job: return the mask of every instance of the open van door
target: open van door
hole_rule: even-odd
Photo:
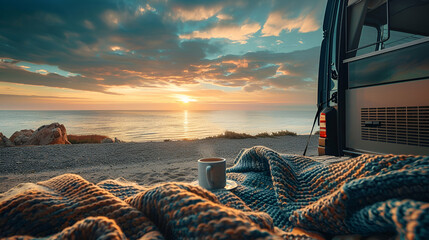
[[[429,155],[429,57],[429,2],[425,0],[342,0],[340,1],[328,1],[324,24],[324,37],[321,50],[319,75],[318,104],[323,110],[320,116],[319,154],[340,155],[347,153],[384,153]]]

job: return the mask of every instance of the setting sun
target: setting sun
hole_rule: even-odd
[[[184,103],[195,102],[196,102],[196,100],[189,97],[190,96],[183,95],[178,96],[178,98],[180,99],[178,100]]]

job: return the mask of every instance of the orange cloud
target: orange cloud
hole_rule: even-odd
[[[201,74],[206,73],[217,69],[210,66],[212,65],[208,64],[210,65],[193,65],[189,66],[192,68],[192,73],[197,74]],[[188,73],[190,72],[187,68],[185,71],[187,71],[184,73]]]
[[[249,62],[245,59],[238,59],[236,60],[232,60],[222,61],[223,64],[229,64],[227,63],[236,65],[237,68],[248,68],[248,64]]]
[[[209,7],[201,6],[197,6],[197,7],[190,9],[179,7],[174,8],[172,17],[174,20],[189,21],[198,21],[205,20],[217,14],[222,8],[221,6]]]
[[[216,17],[220,20],[232,20],[233,18],[232,16],[225,14],[218,14]]]
[[[187,39],[200,38],[204,39],[219,38],[226,38],[233,41],[238,42],[242,44],[245,44],[249,38],[262,27],[257,23],[250,23],[248,24],[244,24],[240,26],[238,25],[220,25],[207,30],[208,31],[195,31],[189,34],[180,35],[179,37],[183,39]]]
[[[40,70],[36,70],[35,72],[43,75],[47,75],[48,73],[48,71],[44,69],[38,69]]]
[[[280,12],[272,12],[269,16],[266,22],[263,27],[262,32],[263,36],[279,36],[280,32],[284,30],[289,31],[296,29],[300,32],[305,33],[314,31],[319,30],[320,26],[317,20],[310,14],[302,15],[296,18],[287,18],[287,16],[283,19],[284,13]]]
[[[122,48],[118,46],[111,46],[111,50],[113,51],[117,51],[122,50]]]

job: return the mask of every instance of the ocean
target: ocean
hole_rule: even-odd
[[[80,135],[87,134],[96,134],[116,137],[121,140],[136,142],[174,140],[203,138],[220,134],[227,130],[243,133],[254,134],[265,132],[269,133],[283,130],[287,130],[306,135],[310,132],[315,112],[311,110],[255,111],[192,111],[188,110],[174,111],[116,111],[105,110],[95,111],[91,110],[79,111],[18,111],[0,110],[0,132],[9,137],[16,131],[24,129],[36,129],[41,126],[55,122],[59,122],[65,126],[68,134]]]

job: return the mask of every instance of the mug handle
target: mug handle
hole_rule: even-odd
[[[210,171],[211,173],[211,168],[212,168],[211,166],[207,166],[206,169],[207,182],[210,188],[213,188],[212,180],[210,179],[212,179],[211,175]]]

